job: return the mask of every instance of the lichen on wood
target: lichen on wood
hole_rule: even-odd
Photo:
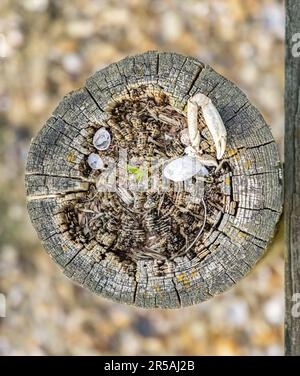
[[[198,303],[226,290],[247,274],[261,257],[274,233],[282,208],[281,170],[276,146],[271,132],[260,114],[239,88],[206,65],[193,58],[171,53],[150,52],[128,57],[97,72],[87,80],[85,87],[69,94],[60,103],[32,143],[29,151],[26,172],[26,180],[29,215],[47,252],[71,279],[97,293],[116,301],[147,308],[176,308]],[[219,112],[227,131],[227,145],[221,168],[208,167],[209,173],[194,203],[186,202],[186,192],[179,192],[172,182],[166,192],[159,185],[155,192],[129,191],[133,198],[124,197],[123,188],[113,192],[98,192],[105,171],[92,170],[87,163],[88,155],[97,151],[92,142],[95,132],[103,126],[111,133],[111,146],[100,155],[115,160],[122,149],[126,149],[130,160],[141,158],[145,161],[154,157],[158,159],[182,156],[185,147],[180,140],[182,130],[187,127],[186,114],[187,101],[190,97],[200,92],[208,96]],[[208,156],[215,156],[215,146],[200,111],[198,121],[201,137],[200,150]],[[124,171],[137,183],[142,181],[146,172],[153,174],[153,168],[148,170],[136,163],[125,166]]]

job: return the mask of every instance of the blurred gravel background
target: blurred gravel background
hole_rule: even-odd
[[[143,310],[110,302],[74,285],[64,277],[42,249],[27,215],[24,193],[24,166],[30,140],[49,116],[63,95],[83,85],[86,78],[95,71],[127,55],[152,49],[177,52],[194,56],[210,64],[219,72],[238,84],[260,110],[270,125],[282,153],[283,141],[283,114],[284,14],[283,3],[273,0],[207,0],[203,1],[181,0],[120,0],[116,1],[92,0],[57,1],[53,0],[1,0],[0,5],[0,293],[5,293],[7,300],[7,318],[0,318],[0,355],[82,355],[105,354],[128,355],[171,354],[198,355],[202,354],[227,355],[280,355],[283,351],[283,247],[281,230],[277,236],[267,256],[248,277],[227,293],[201,305],[176,311]]]

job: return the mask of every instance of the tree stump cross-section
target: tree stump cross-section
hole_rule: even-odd
[[[26,171],[26,184],[29,215],[46,251],[72,280],[109,299],[146,308],[177,308],[202,302],[226,290],[247,274],[263,255],[273,235],[282,210],[282,193],[281,168],[276,145],[270,130],[261,115],[237,86],[217,73],[209,66],[193,58],[175,53],[150,52],[126,58],[99,71],[88,79],[84,87],[65,96],[33,141],[29,150]],[[209,97],[219,112],[227,131],[227,145],[220,171],[210,166],[208,179],[200,186],[202,190],[193,203],[187,200],[188,193],[171,183],[167,190],[161,190],[161,185],[151,190],[127,190],[124,201],[124,188],[117,191],[99,191],[101,179],[108,178],[114,169],[110,163],[124,153],[129,161],[122,169],[136,186],[154,175],[155,166],[146,164],[154,159],[158,161],[156,169],[161,172],[161,159],[170,159],[184,155],[184,147],[180,140],[180,134],[187,127],[186,112],[187,100],[199,91]],[[200,149],[211,158],[216,155],[214,143],[200,110],[198,120],[201,137]],[[93,144],[93,136],[102,126],[111,134],[111,145],[106,151],[98,151]],[[92,170],[87,162],[88,156],[94,152],[106,161],[104,170]]]

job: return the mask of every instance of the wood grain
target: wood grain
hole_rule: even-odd
[[[228,289],[247,274],[262,256],[274,233],[282,208],[282,188],[280,164],[277,150],[271,131],[258,111],[248,100],[245,94],[234,84],[214,71],[211,67],[195,59],[173,53],[160,53],[151,51],[144,54],[128,57],[97,72],[87,80],[85,87],[65,97],[33,141],[28,156],[26,179],[29,213],[33,224],[46,250],[69,278],[97,293],[116,301],[147,308],[177,308],[202,302]],[[173,100],[172,105],[181,110],[185,110],[188,98],[199,91],[210,97],[220,113],[228,133],[227,149],[224,156],[232,167],[232,185],[228,192],[238,204],[236,213],[222,212],[218,221],[203,245],[202,252],[206,252],[206,258],[183,256],[175,269],[161,277],[153,275],[151,262],[139,261],[135,275],[128,275],[111,254],[97,262],[92,255],[98,244],[92,241],[85,249],[76,245],[65,236],[65,228],[61,219],[61,211],[64,203],[86,193],[91,180],[80,172],[80,165],[89,152],[88,145],[89,125],[105,121],[110,103],[124,93],[129,86],[142,83],[161,87]]]
[[[292,37],[295,33],[299,33],[300,15],[300,0],[288,0],[286,3],[286,72],[285,107],[285,205],[285,223],[286,245],[285,289],[286,297],[285,332],[285,351],[286,355],[300,355],[300,318],[292,314],[293,307],[296,303],[293,299],[294,294],[300,293],[300,240],[299,236],[300,232],[300,184],[300,175],[297,167],[300,156],[300,140],[299,136],[300,122],[300,105],[299,96],[300,78],[299,74],[300,68],[300,57],[292,56],[292,50],[293,44]]]

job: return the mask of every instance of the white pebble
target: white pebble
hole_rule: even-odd
[[[43,12],[47,9],[49,2],[48,0],[24,0],[22,4],[26,10],[30,11]]]
[[[82,62],[79,55],[71,53],[72,54],[66,54],[62,59],[62,63],[65,70],[70,74],[75,74],[75,75],[80,73],[82,66]]]
[[[266,319],[269,323],[274,325],[278,325],[282,322],[284,309],[283,304],[284,299],[281,295],[277,295],[265,302],[262,308],[264,315]]]
[[[184,26],[182,22],[181,18],[178,13],[168,11],[163,13],[161,20],[161,34],[166,41],[170,42],[174,42],[181,34],[183,32]]]
[[[103,127],[96,132],[93,138],[93,145],[99,150],[106,150],[109,148],[111,141],[111,137],[109,132]]]
[[[102,169],[104,168],[104,164],[103,161],[99,155],[94,153],[91,153],[89,156],[87,161],[90,167],[95,170]]]
[[[225,312],[226,321],[230,323],[235,326],[241,326],[245,325],[249,317],[249,310],[247,302],[241,299],[237,298],[236,299],[232,299],[232,300],[226,309]]]

